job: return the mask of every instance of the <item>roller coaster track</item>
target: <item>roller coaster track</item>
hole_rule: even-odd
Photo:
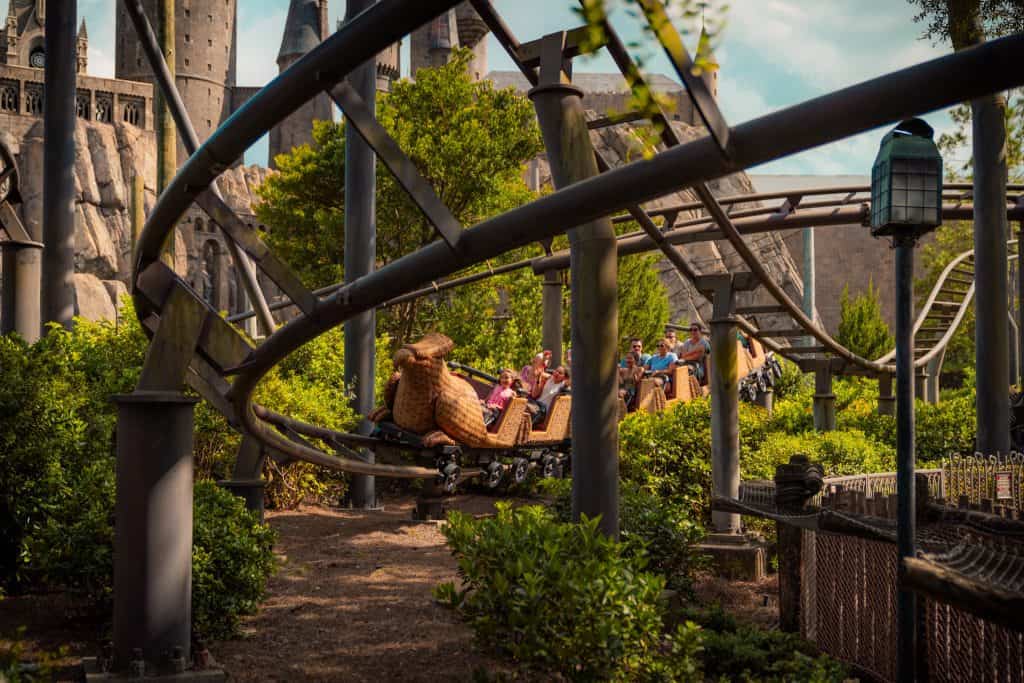
[[[253,143],[309,99],[326,90],[357,120],[363,104],[343,82],[348,72],[456,4],[460,0],[382,0],[354,18],[257,93],[190,156],[154,207],[139,238],[132,279],[132,292],[140,322],[153,337],[137,390],[159,391],[180,384],[182,376],[238,429],[272,451],[284,456],[361,474],[414,478],[437,476],[436,468],[366,462],[338,447],[339,455],[314,446],[308,439],[344,446],[344,436],[276,414],[254,402],[253,394],[262,377],[297,348],[352,317],[516,248],[547,239],[583,223],[626,209],[652,243],[663,250],[682,272],[693,275],[677,248],[638,205],[682,188],[693,187],[716,225],[796,320],[838,354],[879,369],[887,366],[855,357],[818,329],[751,263],[739,229],[703,183],[747,168],[928,111],[1024,84],[1024,74],[1016,67],[1024,56],[1024,35],[1012,36],[905,69],[730,128],[686,66],[689,58],[665,27],[659,33],[713,135],[682,145],[667,126],[668,148],[647,159],[606,171],[467,229],[453,222],[397,145],[374,144],[378,157],[405,181],[409,195],[438,228],[440,239],[322,297],[306,288],[295,274],[210,189],[216,178]],[[159,259],[165,239],[192,203],[198,201],[225,233],[299,308],[298,316],[254,346]],[[167,101],[181,103],[138,0],[125,2]],[[536,69],[523,64],[517,43],[489,2],[472,0],[475,7],[530,80],[536,82]],[[606,45],[624,72],[639,74],[613,31]],[[360,131],[368,141],[387,142],[371,117]],[[664,10],[658,0],[639,0],[650,18]],[[190,128],[183,108],[171,106],[180,131]],[[784,217],[774,227],[790,227]]]

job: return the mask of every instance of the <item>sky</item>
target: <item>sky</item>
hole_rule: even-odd
[[[921,25],[913,23],[914,7],[905,0],[731,0],[724,12],[724,26],[717,32],[715,54],[719,65],[719,103],[725,117],[733,125],[838,89],[948,53],[950,48],[920,39]],[[261,86],[277,75],[276,57],[289,0],[239,0],[238,84]],[[869,173],[883,131],[874,131],[754,168],[755,173],[834,175]],[[577,26],[581,20],[572,12],[577,0],[495,0],[495,5],[520,40],[524,42],[553,31]],[[87,19],[89,35],[89,73],[98,76],[114,76],[114,0],[78,0],[79,14]],[[642,32],[640,20],[622,7],[612,15],[613,23],[625,41],[639,43],[634,52],[647,58],[646,71],[675,76],[665,57],[655,50],[652,37]],[[614,66],[606,54],[575,62],[577,71],[614,72]],[[509,70],[515,67],[493,38],[489,38],[489,61],[491,70]],[[246,162],[266,164],[267,145],[265,137],[246,153]],[[953,128],[947,113],[938,112],[925,117],[939,133]],[[677,27],[687,31],[684,40],[693,52],[698,27],[676,20]],[[344,14],[344,0],[333,0],[330,6],[332,24]],[[408,71],[407,39],[403,44],[403,74]],[[709,16],[724,4],[719,0],[710,1]],[[947,159],[947,164],[960,164],[963,160]]]

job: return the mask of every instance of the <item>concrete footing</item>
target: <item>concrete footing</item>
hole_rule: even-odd
[[[762,539],[744,534],[720,533],[711,533],[698,547],[699,551],[711,557],[714,572],[719,576],[730,579],[749,580],[759,580],[765,578],[767,553],[766,545]]]
[[[169,683],[219,683],[228,679],[226,672],[220,669],[192,669],[179,672],[159,675],[155,674],[149,674],[144,670],[121,674],[105,671],[96,657],[82,659],[82,668],[87,682],[100,681],[165,681]]]

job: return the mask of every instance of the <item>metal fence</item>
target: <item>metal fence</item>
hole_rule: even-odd
[[[894,681],[896,674],[896,620],[897,552],[894,544],[829,533],[805,531],[803,535],[803,568],[801,580],[801,634],[828,654],[851,664],[879,680]],[[928,669],[924,680],[952,683],[982,681],[1017,683],[1024,680],[1024,633],[999,626],[942,603],[918,596],[923,625],[920,631],[926,656],[922,663]]]
[[[1005,456],[986,456],[979,453],[968,456],[955,456],[944,461],[943,466],[945,472],[948,500],[958,501],[964,496],[970,504],[979,506],[983,510],[991,512],[1000,507],[1024,510],[1024,454],[1015,452]]]

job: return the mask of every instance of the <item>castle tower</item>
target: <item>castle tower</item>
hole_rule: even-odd
[[[327,35],[327,0],[290,0],[282,41],[277,60],[280,72],[284,71],[305,54],[316,47]],[[313,120],[332,120],[333,114],[331,101],[324,92],[307,102],[271,130],[269,142],[269,167],[276,168],[275,159],[277,155],[289,152],[292,148],[312,142]]]
[[[88,50],[88,37],[85,19],[83,18],[77,35],[76,44],[76,73],[84,74],[87,72]]]
[[[42,69],[45,64],[44,30],[45,26],[45,0],[9,0],[7,17],[0,35],[0,63],[16,66],[29,66]]]
[[[463,2],[456,9],[458,41],[460,45],[470,48],[473,52],[473,57],[468,67],[470,75],[474,81],[479,81],[486,77],[488,70],[488,60],[486,35],[489,31],[487,25],[468,2]]]
[[[419,69],[442,66],[450,61],[452,50],[459,46],[469,47],[473,52],[473,57],[467,68],[473,79],[478,81],[486,77],[488,72],[486,35],[488,31],[487,26],[468,2],[464,2],[413,32],[411,36],[410,71],[413,78]]]
[[[232,112],[232,90],[235,84],[237,0],[192,0],[177,3],[175,13],[175,52],[176,84],[200,141],[204,141]],[[155,83],[151,70],[122,3],[118,3],[116,18],[115,78]],[[148,18],[156,26],[156,0],[143,0],[142,4]],[[179,138],[178,163],[185,159],[184,149]]]

